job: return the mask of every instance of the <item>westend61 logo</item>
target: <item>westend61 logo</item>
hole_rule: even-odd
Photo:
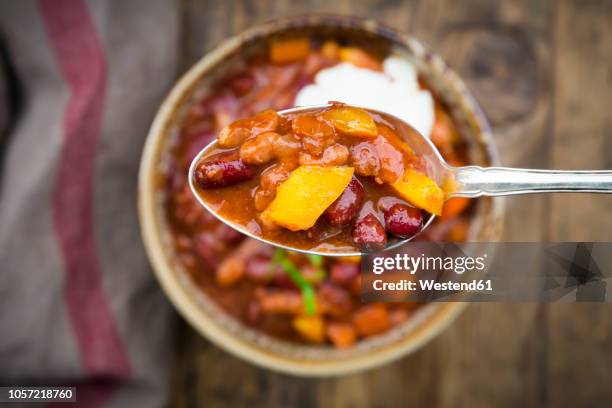
[[[412,276],[419,271],[438,271],[453,272],[457,274],[474,271],[483,271],[486,267],[485,261],[487,257],[487,253],[477,257],[467,256],[459,256],[455,257],[451,256],[428,256],[421,254],[417,257],[406,254],[395,254],[395,256],[375,256],[372,260],[372,272],[375,274],[381,274],[387,271],[402,271],[409,272]]]

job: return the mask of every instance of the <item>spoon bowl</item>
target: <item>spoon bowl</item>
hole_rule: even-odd
[[[190,165],[188,177],[188,182],[192,192],[200,204],[209,212],[226,225],[249,237],[270,245],[292,251],[314,255],[343,257],[341,256],[362,256],[364,252],[354,251],[332,251],[326,248],[320,248],[308,249],[292,247],[267,239],[248,230],[244,226],[222,216],[199,194],[194,175],[197,164],[217,147],[216,138],[206,146],[195,156]],[[422,136],[412,127],[400,119],[390,114],[372,109],[364,109],[392,127],[418,155],[424,156],[428,165],[428,174],[438,182],[448,173],[445,163],[438,151],[430,140]],[[414,239],[434,221],[436,215],[430,214],[424,221],[420,232],[406,239],[393,238],[388,240],[385,250],[394,248]],[[319,105],[293,108],[277,112],[282,116],[311,112],[331,107],[331,104]]]
[[[483,196],[497,196],[536,193],[557,192],[577,192],[612,193],[612,170],[583,171],[541,170],[498,167],[484,167],[476,166],[454,167],[447,164],[431,140],[421,134],[410,125],[393,115],[373,109],[361,108],[373,115],[377,120],[391,127],[417,155],[424,158],[426,175],[434,180],[444,190],[446,200],[453,197],[464,197],[473,198]],[[327,256],[359,256],[365,253],[352,250],[342,251],[331,251],[326,247],[308,249],[287,246],[255,234],[244,227],[218,214],[199,193],[194,177],[197,164],[213,150],[217,147],[217,141],[213,140],[197,154],[191,163],[188,178],[189,186],[200,204],[223,223],[249,237],[280,248],[307,254]],[[421,234],[435,220],[435,215],[430,214],[417,234],[405,239],[394,238],[388,241],[384,250],[394,248],[412,240]],[[282,116],[318,111],[333,106],[330,104],[293,108],[277,112]]]

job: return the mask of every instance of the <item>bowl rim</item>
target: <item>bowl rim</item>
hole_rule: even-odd
[[[138,178],[138,210],[141,234],[146,252],[157,280],[170,301],[193,328],[217,346],[243,359],[261,367],[299,376],[321,377],[343,375],[377,367],[418,349],[445,329],[464,309],[469,303],[437,303],[435,311],[406,335],[395,342],[348,359],[312,360],[283,356],[258,347],[247,340],[234,336],[207,314],[183,282],[166,253],[166,245],[161,237],[156,197],[159,160],[165,136],[175,114],[184,100],[191,92],[205,73],[213,68],[227,56],[239,50],[245,44],[253,40],[290,29],[332,25],[336,28],[351,28],[370,32],[403,47],[425,51],[424,47],[413,37],[401,33],[374,20],[343,15],[322,14],[316,15],[286,17],[259,24],[226,39],[206,53],[178,80],[160,106],[147,135],[141,159]],[[488,158],[495,164],[499,161],[489,125],[480,108],[459,77],[445,65],[439,57],[427,50],[428,55],[438,58],[447,75],[453,76],[463,98],[467,99],[470,113],[478,124]],[[492,200],[492,211],[495,221],[503,214],[503,203],[499,200]]]

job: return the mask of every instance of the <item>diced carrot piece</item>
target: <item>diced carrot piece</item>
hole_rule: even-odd
[[[227,258],[219,267],[216,271],[216,280],[219,285],[223,287],[227,287],[231,286],[239,281],[244,277],[246,268],[244,259],[232,258]]]
[[[384,332],[390,328],[390,320],[388,311],[386,306],[379,304],[369,304],[361,307],[360,309],[356,311],[353,317],[353,323],[358,333],[362,336],[368,336]]]
[[[363,68],[379,71],[382,71],[382,64],[377,59],[366,52],[360,48],[354,47],[342,47],[339,51],[339,56],[341,61],[350,63],[358,67]]]
[[[321,54],[322,55],[326,58],[334,60],[337,60],[339,57],[339,52],[340,48],[337,42],[330,40],[325,42],[322,46],[320,50]]]
[[[339,166],[300,166],[290,174],[289,178],[279,185],[275,198],[261,215],[262,220],[284,227],[293,231],[305,230],[313,226],[322,213],[340,196],[351,180],[354,171],[353,167]]]
[[[458,215],[465,210],[472,200],[464,197],[455,197],[446,201],[444,205],[442,210],[441,219],[447,219],[452,218]]]
[[[299,316],[293,319],[293,326],[298,333],[306,340],[315,343],[321,343],[324,341],[325,337],[324,323],[322,318],[319,316],[313,315],[315,316]]]
[[[302,60],[306,58],[310,52],[310,41],[306,38],[293,38],[295,39],[274,40],[269,43],[269,56],[272,63],[283,64]]]
[[[404,173],[403,177],[397,182],[391,185],[400,196],[408,201],[415,206],[436,215],[441,215],[445,199],[445,195],[441,188],[430,178],[424,174],[408,168]]]
[[[351,346],[355,342],[356,338],[356,333],[354,328],[350,323],[336,322],[332,322],[327,324],[326,331],[327,336],[337,348],[345,348]]]
[[[257,293],[262,313],[297,315],[303,312],[304,308],[302,297],[300,293],[292,290],[273,291],[271,290],[263,290]]]
[[[333,124],[336,129],[350,135],[360,137],[373,138],[377,136],[377,127],[375,122],[368,112],[363,109],[339,105],[341,106],[335,106],[328,110],[322,113],[322,117],[326,120]]]

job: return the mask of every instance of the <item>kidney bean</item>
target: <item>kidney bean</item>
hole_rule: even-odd
[[[255,325],[261,321],[261,307],[258,301],[252,300],[248,303],[247,309],[246,316],[248,323]]]
[[[344,262],[340,263],[335,263],[331,268],[330,275],[331,281],[339,285],[350,285],[355,277],[359,272],[359,264],[355,263],[349,263]]]
[[[364,187],[357,178],[353,177],[349,184],[340,196],[328,207],[324,213],[324,218],[330,225],[339,227],[347,225],[354,219],[363,203],[365,192]]]
[[[274,154],[281,160],[285,159],[289,159],[297,157],[301,149],[302,145],[298,138],[291,134],[286,134],[288,135],[279,136],[276,141],[273,147]]]
[[[337,139],[337,136],[333,127],[323,120],[315,116],[306,114],[295,117],[292,123],[292,128],[295,135],[302,140],[302,146],[304,151],[314,156],[321,156],[326,148],[334,144]]]
[[[257,211],[262,211],[266,209],[270,203],[274,200],[275,196],[275,191],[266,190],[258,188],[255,193],[253,197],[254,206]]]
[[[229,148],[237,147],[252,134],[249,129],[245,127],[237,126],[233,123],[222,128],[217,137],[218,144],[222,147]]]
[[[368,213],[364,216],[359,218],[354,225],[352,233],[353,241],[365,251],[374,251],[384,249],[387,239],[385,231],[381,223],[375,215],[371,213]]]
[[[383,213],[384,215],[386,230],[393,235],[400,238],[407,238],[413,236],[421,230],[423,220],[421,210],[404,204],[395,204]]]
[[[294,282],[282,269],[281,270],[277,270],[273,278],[272,284],[276,287],[291,290],[298,290],[298,288]]]
[[[223,153],[201,161],[196,167],[194,174],[195,180],[202,188],[206,189],[224,187],[248,180],[254,177],[255,173],[254,169],[237,157],[235,153]]]
[[[276,273],[278,268],[274,266],[271,266],[270,258],[260,257],[255,257],[248,260],[246,267],[246,274],[248,278],[255,282],[260,283],[267,283],[271,281]]]
[[[204,232],[195,236],[192,243],[192,247],[194,252],[202,262],[202,264],[215,269],[219,263],[219,254],[223,248],[222,247],[221,243],[214,239],[214,237],[210,234]]]
[[[275,131],[279,124],[279,116],[275,110],[271,109],[266,109],[245,120],[248,121],[249,126],[252,130],[252,134],[255,135],[267,131]]]
[[[237,74],[231,78],[228,82],[229,86],[236,95],[241,96],[247,93],[254,87],[255,81],[252,75],[246,72]]]
[[[334,143],[334,140],[328,139],[317,138],[310,136],[302,136],[301,138],[302,144],[302,148],[304,152],[314,156],[320,157],[323,153],[326,148]]]
[[[345,316],[352,311],[353,305],[350,295],[345,289],[330,282],[323,282],[320,286],[317,292],[317,302],[323,313],[335,317],[340,317]]]
[[[381,183],[385,183],[392,184],[398,181],[404,173],[404,162],[402,152],[395,148],[384,136],[378,136],[374,142],[379,160],[380,164],[379,178]]]
[[[202,224],[205,224],[206,219],[208,212],[204,210],[202,206],[196,200],[188,186],[184,186],[183,191],[176,193],[172,199],[173,202],[172,213],[176,221],[189,228],[196,228]]]
[[[290,167],[284,162],[270,166],[264,171],[260,179],[260,184],[255,193],[254,197],[254,202],[255,208],[259,211],[263,211],[272,201],[275,197],[277,187],[289,177]]]
[[[335,144],[325,148],[321,157],[313,157],[313,155],[305,152],[299,153],[299,165],[312,165],[335,166],[343,165],[347,162],[349,155],[349,150],[345,145]]]
[[[277,133],[269,131],[268,132],[264,132],[244,142],[240,148],[239,154],[241,159],[247,164],[258,165],[264,164],[275,158],[274,150],[274,146],[279,136]]]
[[[234,245],[238,243],[244,239],[244,235],[238,231],[224,224],[220,224],[213,230],[213,235],[220,241],[227,244]]]
[[[275,131],[279,123],[279,115],[273,110],[265,110],[249,118],[236,121],[224,127],[219,133],[217,140],[220,147],[227,148],[232,148],[236,147],[252,136],[268,131]]]
[[[290,171],[284,164],[285,163],[281,163],[267,168],[263,173],[260,180],[260,185],[263,189],[268,190],[275,191],[278,186],[282,183],[289,177]]]
[[[371,142],[361,142],[351,148],[349,162],[355,169],[355,173],[362,176],[377,176],[380,170],[380,161],[377,154],[375,146],[373,146]]]

